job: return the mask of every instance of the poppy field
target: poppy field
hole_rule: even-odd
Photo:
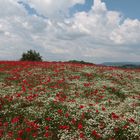
[[[59,62],[34,62],[4,61],[0,61],[0,139],[3,140],[140,140],[140,69],[123,69],[112,67],[108,67],[91,64],[79,64]]]

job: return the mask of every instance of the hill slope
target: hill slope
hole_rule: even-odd
[[[106,62],[102,63],[103,65],[110,66],[117,66],[130,65],[140,65],[140,62]]]
[[[140,113],[139,115],[140,105],[140,70],[124,70],[116,68],[84,64],[62,63],[38,62],[0,62],[0,135],[1,139],[27,139],[31,140],[36,139],[57,140],[61,140],[65,139],[70,140],[74,139],[77,140],[83,139],[92,140],[102,139],[101,140],[115,139],[120,140],[131,139],[136,140],[140,139],[139,123]]]

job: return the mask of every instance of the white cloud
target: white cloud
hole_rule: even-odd
[[[41,14],[47,17],[51,18],[55,18],[59,19],[56,17],[63,17],[68,14],[68,12],[69,8],[73,6],[78,3],[84,3],[85,0],[61,0],[57,1],[49,0],[27,0],[27,2]]]
[[[119,27],[114,30],[113,31],[111,37],[110,37],[115,43],[120,44],[140,44],[140,21],[136,19],[137,20],[126,19]]]
[[[101,2],[101,0],[94,0],[94,6],[92,8],[95,13],[101,13],[107,10],[106,7],[105,3]]]
[[[0,0],[0,18],[3,18],[13,16],[25,16],[26,12],[24,8],[22,8],[22,6],[18,4],[18,0]]]
[[[68,9],[77,3],[83,3],[85,0],[60,0],[54,3],[52,0],[42,0],[40,3],[40,0],[27,0],[39,13],[49,17],[48,19],[44,19],[36,15],[29,15],[22,5],[18,4],[16,0],[5,0],[4,2],[0,1],[0,9],[7,6],[8,10],[6,11],[2,10],[0,13],[0,59],[18,59],[23,51],[30,49],[34,49],[38,51],[42,54],[44,58],[51,60],[57,60],[82,59],[88,61],[92,61],[97,62],[114,60],[115,61],[124,61],[135,61],[140,60],[140,48],[138,47],[140,44],[140,22],[138,19],[134,20],[128,18],[124,20],[119,12],[115,11],[109,11],[106,7],[105,3],[101,2],[101,0],[95,0],[94,4],[89,12],[78,12],[74,15],[72,17],[66,18],[66,14],[68,13]],[[63,13],[59,14],[60,9]]]

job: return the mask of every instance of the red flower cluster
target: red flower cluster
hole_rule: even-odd
[[[96,132],[98,131],[94,130],[92,131],[92,135],[98,139],[101,138],[101,135]]]
[[[83,129],[83,126],[80,122],[78,125],[78,129],[81,129],[79,130]]]
[[[70,129],[70,126],[66,125],[60,125],[59,128],[65,130],[65,129],[68,130]]]
[[[111,113],[111,114],[112,119],[116,120],[114,119],[119,119],[119,116],[114,113]]]

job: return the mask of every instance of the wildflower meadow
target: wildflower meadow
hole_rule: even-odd
[[[0,61],[0,139],[3,140],[140,140],[140,69],[124,69],[113,67],[107,67],[99,65],[89,64],[78,64],[63,62],[30,62],[8,61]]]

